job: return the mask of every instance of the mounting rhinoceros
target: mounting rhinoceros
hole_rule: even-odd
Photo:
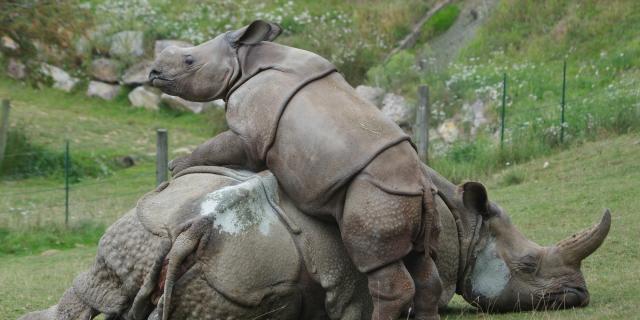
[[[269,169],[277,178],[280,185],[297,207],[307,214],[336,221],[348,254],[359,271],[366,274],[374,306],[373,320],[395,319],[414,299],[415,319],[438,319],[437,300],[441,291],[441,282],[432,257],[438,234],[437,213],[434,209],[434,190],[407,135],[375,106],[361,98],[337,71],[333,64],[314,53],[269,42],[280,34],[281,28],[274,24],[258,20],[241,29],[223,34],[198,46],[186,48],[170,47],[164,49],[154,63],[149,78],[151,83],[166,93],[194,101],[206,101],[222,98],[226,101],[226,118],[229,129],[198,147],[191,155],[173,161],[170,167],[174,175],[189,167],[201,165],[239,166],[256,170]]]
[[[136,209],[130,211],[110,227],[102,238],[94,265],[78,277],[56,305],[47,310],[28,314],[22,320],[90,319],[102,312],[110,319],[159,319],[164,308],[162,295],[172,291],[173,297],[167,309],[170,319],[323,319],[364,320],[371,316],[372,305],[365,278],[349,260],[335,225],[311,218],[299,211],[282,191],[278,191],[275,178],[267,172],[256,174],[217,167],[189,168],[173,181],[142,198]],[[510,222],[509,217],[495,204],[488,201],[484,187],[477,183],[468,183],[459,188],[427,168],[439,191],[435,201],[444,225],[437,258],[444,289],[438,301],[444,307],[456,292],[483,311],[513,311],[534,309],[580,307],[588,305],[589,296],[579,263],[599,247],[607,235],[610,225],[610,215],[607,210],[599,224],[550,247],[542,247],[525,238]],[[186,227],[193,222],[200,223],[201,237],[180,243]],[[163,287],[166,277],[175,277],[175,284],[171,289]],[[208,217],[204,224],[198,216]]]

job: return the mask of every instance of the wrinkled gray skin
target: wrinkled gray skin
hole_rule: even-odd
[[[334,221],[338,224],[343,244],[356,268],[367,276],[374,307],[372,320],[396,319],[414,300],[415,318],[421,320],[439,320],[437,306],[442,286],[433,258],[438,232],[432,185],[421,168],[420,161],[406,134],[377,108],[357,95],[355,91],[327,60],[314,53],[270,42],[280,33],[281,28],[275,24],[258,20],[243,28],[220,35],[195,47],[185,48],[168,47],[155,59],[149,79],[152,84],[167,93],[177,95],[188,100],[199,101],[224,98],[226,102],[226,118],[229,129],[199,146],[192,154],[172,161],[170,168],[174,175],[190,167],[207,165],[236,166],[258,170],[269,169],[277,178],[282,189],[297,207],[307,214],[323,219]],[[185,240],[185,247],[196,245],[192,240]]]
[[[170,319],[258,319],[262,318],[281,319],[369,319],[372,304],[367,291],[366,277],[358,272],[348,259],[336,226],[309,217],[295,208],[282,192],[275,191],[275,179],[265,171],[258,176],[216,167],[205,168],[199,167],[176,179],[163,189],[144,197],[136,209],[130,211],[110,227],[101,239],[94,265],[75,280],[55,307],[23,316],[21,320],[52,319],[90,319],[100,313],[107,313],[107,319],[160,319],[162,312],[161,282],[163,260],[181,250],[178,239],[193,230],[193,225],[199,224],[211,232],[202,233],[197,245],[183,252],[170,306],[168,310]],[[523,236],[502,209],[488,200],[483,185],[472,182],[457,187],[429,169],[429,173],[439,189],[437,207],[442,217],[443,229],[437,262],[444,286],[439,305],[446,306],[456,291],[470,303],[484,311],[508,311],[581,307],[588,305],[589,296],[580,267],[581,261],[598,248],[608,233],[611,217],[607,210],[599,224],[549,247],[542,247]],[[278,201],[281,212],[271,210],[269,201]]]

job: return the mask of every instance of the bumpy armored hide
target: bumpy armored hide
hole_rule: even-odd
[[[146,228],[157,234],[168,234],[173,240],[177,237],[183,224],[203,218],[210,219],[213,232],[212,238],[201,240],[206,243],[197,259],[197,266],[202,272],[203,278],[217,291],[236,303],[249,307],[255,307],[263,301],[264,297],[272,293],[282,285],[292,285],[299,277],[301,258],[286,224],[281,223],[278,195],[277,181],[269,172],[262,175],[247,175],[240,172],[222,168],[207,168],[198,173],[199,167],[193,167],[181,175],[190,174],[188,179],[178,177],[163,189],[149,194],[138,202],[137,215]],[[226,179],[210,174],[213,171],[226,177]],[[280,248],[276,252],[272,248]]]
[[[243,46],[238,49],[239,64],[242,68],[241,77],[227,95],[227,122],[231,130],[246,140],[246,153],[255,167],[260,168],[266,165],[279,179],[281,186],[305,213],[335,215],[341,210],[332,200],[340,201],[336,194],[353,176],[364,168],[381,152],[410,138],[371,104],[354,95],[353,90],[329,62],[313,53],[268,42],[263,42],[254,46]]]

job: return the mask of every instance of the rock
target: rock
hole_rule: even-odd
[[[157,89],[150,87],[144,86],[137,87],[129,93],[128,98],[131,104],[135,107],[142,107],[151,110],[159,110],[159,106],[161,101],[160,97],[160,93]]]
[[[194,44],[185,41],[179,40],[157,40],[155,43],[154,49],[155,57],[157,57],[162,50],[169,46],[186,47],[192,47],[193,45]]]
[[[90,40],[86,38],[88,37],[83,36],[79,36],[75,41],[74,46],[75,52],[77,56],[83,56],[81,57],[87,56],[91,53],[91,49],[92,47]]]
[[[391,93],[384,95],[382,103],[381,111],[398,125],[403,126],[409,125],[412,115],[411,108],[407,105],[406,100],[402,96]]]
[[[34,40],[31,42],[35,49],[36,55],[37,60],[42,61],[47,61],[53,63],[60,63],[64,61],[67,57],[64,51],[58,46],[54,44],[49,44],[38,40]]]
[[[370,102],[379,108],[381,107],[381,103],[385,92],[382,88],[363,85],[360,85],[355,88],[356,93],[362,98]]]
[[[125,156],[117,157],[115,160],[118,165],[123,168],[127,168],[131,167],[135,165],[135,161],[133,157],[129,155],[127,155]]]
[[[120,69],[118,61],[111,59],[104,58],[100,58],[92,61],[90,69],[90,73],[93,78],[102,82],[117,83]]]
[[[12,51],[15,51],[19,49],[19,46],[17,42],[11,38],[7,36],[2,36],[1,41],[2,47],[8,49]]]
[[[121,88],[119,85],[114,85],[102,82],[96,81],[90,81],[87,91],[87,96],[92,97],[98,97],[107,100],[111,100],[115,98],[120,92]]]
[[[197,114],[202,113],[205,109],[210,108],[214,106],[214,102],[195,102],[186,100],[179,97],[166,94],[163,93],[161,96],[161,100],[168,106],[172,109],[180,111],[192,112]]]
[[[7,67],[7,74],[12,78],[18,80],[24,79],[26,76],[26,67],[23,63],[18,60],[14,58],[9,58],[8,64]]]
[[[485,116],[486,105],[482,100],[478,99],[469,107],[473,118],[472,121],[471,135],[474,136],[476,135],[477,131],[480,127],[488,122],[487,118]]]
[[[437,131],[441,138],[447,143],[452,143],[458,139],[460,132],[454,120],[452,119],[447,119],[438,127]]]
[[[111,45],[109,52],[111,56],[133,56],[138,57],[144,55],[144,37],[143,32],[139,31],[122,31],[112,36]]]
[[[122,83],[126,85],[134,85],[147,84],[149,75],[153,61],[144,60],[140,62],[133,65],[127,69],[122,77]]]
[[[44,63],[41,66],[41,70],[43,74],[52,78],[54,82],[53,87],[62,90],[66,92],[70,92],[77,85],[79,80],[71,76],[66,72],[60,68]]]

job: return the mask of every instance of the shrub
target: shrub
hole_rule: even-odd
[[[419,76],[415,61],[415,56],[411,53],[407,51],[400,51],[400,52],[391,57],[385,64],[379,65],[372,68],[367,72],[367,83],[376,86],[397,91],[407,91],[415,85],[418,81]]]

